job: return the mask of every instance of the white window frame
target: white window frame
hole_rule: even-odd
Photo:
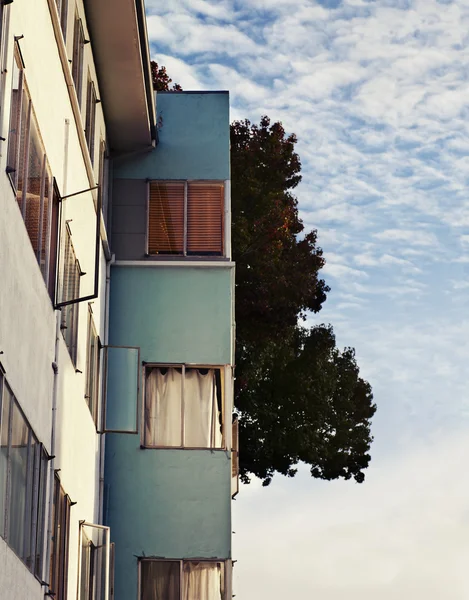
[[[80,600],[81,596],[82,568],[82,549],[84,530],[86,528],[94,529],[105,532],[105,568],[103,576],[104,578],[104,596],[99,595],[99,590],[92,590],[92,594],[89,596],[96,600],[110,600],[111,580],[112,571],[111,566],[111,552],[110,531],[110,527],[102,525],[91,523],[84,521],[80,521],[79,538],[78,572],[77,583],[77,600]]]

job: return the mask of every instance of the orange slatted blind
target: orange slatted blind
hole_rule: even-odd
[[[149,216],[148,241],[148,254],[184,254],[184,192],[185,184],[181,182],[172,182],[152,181],[150,185]]]
[[[187,255],[221,255],[223,251],[223,223],[224,183],[188,182],[187,230]]]

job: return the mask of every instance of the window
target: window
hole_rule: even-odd
[[[227,600],[225,585],[225,563],[221,561],[169,560],[158,560],[140,559],[140,600]]]
[[[152,447],[223,448],[223,399],[222,372],[221,368],[203,367],[189,367],[182,366],[154,366],[146,368],[145,381],[144,446]]]
[[[92,313],[90,305],[89,310],[88,329],[87,352],[86,383],[85,398],[96,426],[98,421],[99,376],[100,362],[100,342],[94,325]]]
[[[82,96],[83,57],[84,51],[84,45],[85,41],[83,27],[81,19],[76,14],[74,29],[73,47],[72,68],[72,76],[75,86],[79,105],[81,106]]]
[[[97,102],[95,87],[93,82],[88,76],[87,93],[86,118],[85,125],[85,134],[92,165],[94,163],[95,128],[96,108],[96,100]]]
[[[223,182],[203,182],[151,181],[150,188],[148,214],[148,255],[214,256],[223,256],[223,238],[224,186]]]
[[[233,418],[232,427],[232,440],[231,463],[232,468],[231,485],[231,491],[232,497],[235,497],[239,491],[239,422],[237,416]]]
[[[79,580],[79,600],[108,600],[111,586],[111,577],[113,571],[109,528],[104,526],[86,523],[81,523],[80,532],[80,546],[81,550],[80,557]]]
[[[69,496],[65,494],[60,482],[59,478],[56,473],[54,481],[53,512],[52,517],[52,535],[50,551],[50,560],[49,589],[53,594],[54,600],[65,600],[67,587],[68,562],[69,544],[70,512],[71,504]]]
[[[8,164],[7,171],[17,195],[17,199],[34,252],[50,294],[52,297],[55,281],[55,268],[58,204],[58,200],[54,196],[53,181],[34,112],[27,88],[19,56],[16,54],[14,64],[8,151]]]
[[[45,506],[48,456],[29,426],[11,390],[0,373],[0,408],[0,534],[29,569],[42,579],[42,563],[45,532]]]
[[[65,230],[64,256],[63,263],[62,290],[62,302],[73,300],[79,298],[79,294],[81,270],[75,254],[71,238],[71,233],[67,223]],[[77,346],[78,314],[79,308],[77,303],[72,303],[61,308],[61,329],[73,363],[76,364],[77,356]]]
[[[65,42],[66,40],[67,28],[68,6],[68,0],[56,0],[56,3],[60,21],[63,36]]]
[[[107,171],[106,150],[106,146],[105,141],[101,139],[99,149],[99,187],[98,192],[101,196],[101,204],[104,222],[107,227],[108,219],[108,205],[107,182]]]

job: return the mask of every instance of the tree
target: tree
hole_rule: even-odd
[[[298,213],[297,201],[292,191],[301,181],[301,162],[295,150],[296,135],[287,135],[281,123],[271,123],[269,117],[262,117],[259,126],[246,121],[236,121],[231,125],[232,235],[233,257],[236,262],[236,360],[235,405],[239,415],[240,437],[240,469],[242,481],[248,483],[251,475],[259,476],[267,486],[276,472],[293,477],[299,462],[309,464],[312,477],[330,480],[340,478],[362,481],[370,459],[369,451],[372,440],[370,422],[376,410],[370,384],[361,378],[353,349],[338,350],[332,326],[323,324],[308,328],[303,325],[308,315],[319,312],[330,289],[318,275],[325,262],[321,248],[317,246],[317,230],[306,232]],[[161,91],[182,91],[181,86],[172,83],[165,68],[151,61],[154,89]]]
[[[317,245],[317,231],[304,232],[304,226],[298,215],[297,201],[291,192],[301,180],[301,162],[295,151],[296,136],[286,135],[281,123],[272,123],[264,116],[258,126],[245,121],[234,122],[231,127],[232,213],[232,233],[233,255],[236,262],[236,320],[237,324],[235,402],[240,422],[240,468],[243,481],[248,482],[251,474],[258,476],[268,486],[275,471],[293,477],[299,461],[310,465],[312,476],[323,479],[352,478],[361,483],[364,479],[363,469],[368,466],[371,441],[370,420],[376,410],[370,385],[360,377],[353,349],[337,350],[332,326],[319,325],[309,329],[301,325],[309,313],[319,312],[329,289],[318,274],[325,262],[322,251]]]
[[[172,84],[172,80],[167,73],[165,66],[159,67],[155,61],[151,61],[151,70],[153,85],[154,90],[159,91],[173,91],[177,92],[183,90],[179,84],[174,84],[171,89],[170,86],[171,82]]]

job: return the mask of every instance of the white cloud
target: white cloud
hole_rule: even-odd
[[[466,499],[469,493],[468,479],[463,477],[469,446],[467,434],[455,431],[450,434],[403,448],[401,453],[385,462],[382,469],[370,468],[368,478],[362,486],[351,483],[324,483],[309,481],[307,473],[302,472],[296,481],[280,479],[269,489],[243,487],[235,505],[234,530],[245,533],[235,535],[235,558],[239,558],[235,571],[235,593],[246,600],[268,597],[272,600],[317,597],[326,600],[400,600],[404,598],[424,598],[428,600],[464,600],[468,590],[465,565],[469,559],[469,547],[466,534],[469,517]],[[260,513],[256,509],[260,504],[263,508]]]
[[[437,245],[437,238],[432,232],[415,230],[389,229],[384,231],[373,234],[373,237],[381,241],[404,242],[411,245],[422,246],[433,246]]]

